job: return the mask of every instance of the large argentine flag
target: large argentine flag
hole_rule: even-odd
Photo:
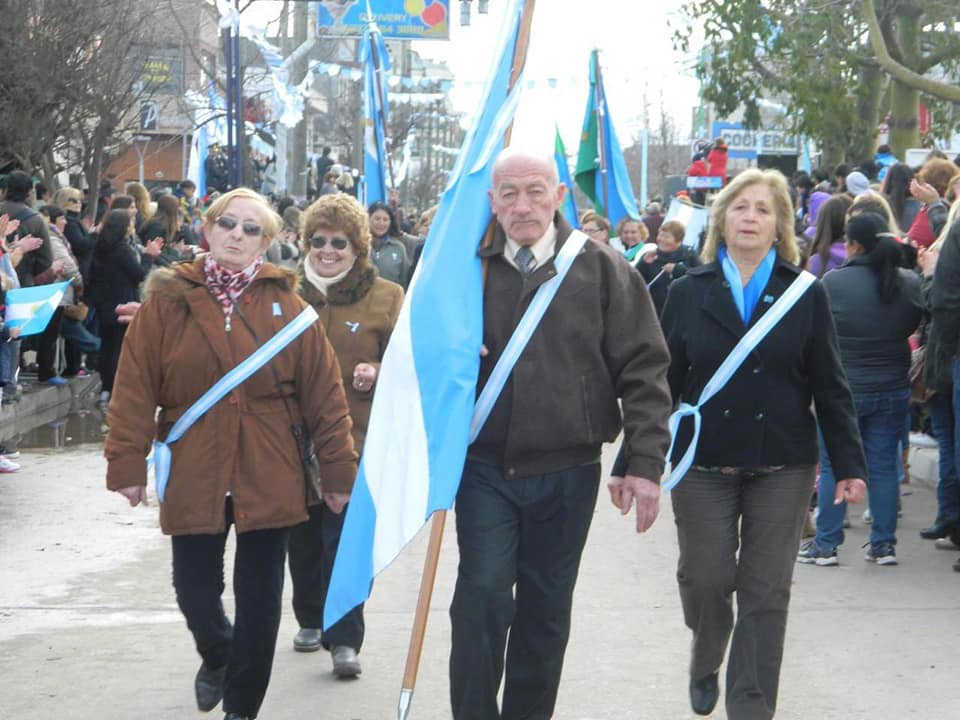
[[[21,327],[21,337],[42,333],[46,329],[64,294],[70,282],[57,283],[10,290],[6,293],[6,304],[5,321],[8,327]]]
[[[513,116],[521,82],[508,94],[510,74],[523,4],[522,0],[511,0],[493,70],[480,109],[465,139],[426,242],[422,258],[384,356],[359,471],[350,502],[326,600],[324,625],[327,629],[351,609],[368,598],[373,577],[386,567],[425,523],[434,511],[452,507],[464,464],[476,392],[482,334],[482,271],[476,248],[492,217],[485,193],[490,188],[492,163],[503,146],[503,135]]]
[[[371,22],[364,28],[359,50],[359,62],[363,65],[364,79],[363,102],[365,200],[366,205],[387,200],[387,149],[386,145],[387,97],[385,74],[390,68],[390,61],[383,38],[375,23]]]

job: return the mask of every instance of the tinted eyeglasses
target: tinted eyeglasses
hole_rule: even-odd
[[[263,229],[259,224],[249,221],[245,222],[241,222],[235,218],[224,215],[217,218],[216,225],[225,230],[230,231],[240,225],[245,236],[256,237],[262,235]]]
[[[342,237],[327,238],[323,236],[318,236],[311,237],[309,241],[311,247],[315,249],[323,249],[329,241],[330,246],[337,250],[345,250],[349,243],[349,241]]]

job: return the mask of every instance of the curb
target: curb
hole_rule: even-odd
[[[76,377],[69,379],[68,384],[63,386],[49,386],[33,382],[23,391],[20,401],[0,406],[0,442],[4,442],[35,427],[51,422],[68,414],[80,404],[95,399],[101,385],[99,373],[92,373],[85,377]]]

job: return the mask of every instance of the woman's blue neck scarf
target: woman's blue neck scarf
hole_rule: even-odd
[[[776,259],[776,249],[771,249],[760,264],[747,284],[743,287],[741,275],[736,265],[729,257],[725,246],[720,246],[718,255],[724,275],[730,287],[734,301],[740,314],[745,326],[749,324],[750,318],[771,276]]]

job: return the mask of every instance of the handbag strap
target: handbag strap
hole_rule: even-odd
[[[309,304],[303,311],[269,340],[239,364],[227,373],[210,388],[177,420],[164,442],[154,441],[152,462],[155,470],[157,496],[160,502],[163,502],[168,481],[172,457],[171,451],[169,446],[181,438],[189,428],[226,395],[252,375],[318,320],[317,312]]]
[[[815,276],[806,271],[802,271],[774,304],[741,339],[705,385],[696,404],[681,403],[669,419],[671,443],[667,458],[672,457],[680,422],[685,417],[692,416],[694,420],[694,433],[690,444],[679,462],[663,485],[664,491],[669,491],[680,482],[693,463],[700,435],[701,423],[700,408],[704,405],[726,385],[750,354],[815,281]]]
[[[575,259],[587,240],[587,235],[578,230],[573,230],[557,254],[555,261],[556,275],[542,284],[524,313],[487,381],[476,402],[471,420],[469,442],[473,442],[479,434],[516,363],[529,341]]]

